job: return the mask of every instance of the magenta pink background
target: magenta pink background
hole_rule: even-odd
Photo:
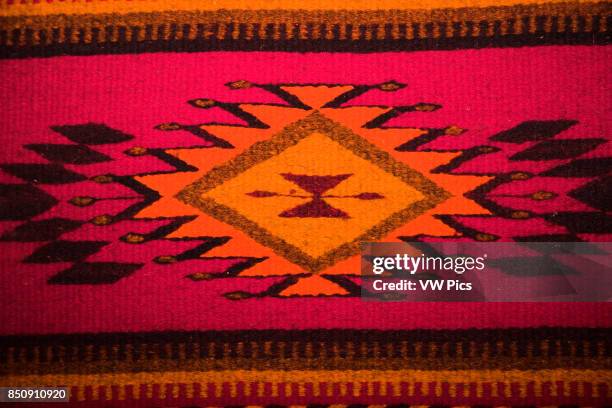
[[[129,158],[121,152],[131,146],[172,147],[199,145],[201,140],[184,132],[160,132],[153,127],[166,121],[193,124],[211,122],[239,123],[230,115],[217,109],[205,110],[192,108],[185,101],[201,97],[240,102],[282,102],[260,89],[230,91],[222,84],[242,79],[258,83],[340,83],[373,84],[391,80],[408,83],[408,87],[392,94],[373,90],[350,104],[402,105],[423,102],[440,104],[444,108],[432,113],[412,112],[394,120],[392,125],[426,127],[460,126],[469,130],[465,135],[442,137],[428,148],[457,149],[488,143],[487,137],[527,120],[574,119],[581,123],[564,133],[563,137],[609,137],[611,125],[611,47],[540,47],[535,48],[372,54],[221,53],[151,54],[0,61],[0,93],[4,96],[0,122],[1,162],[46,162],[36,154],[21,147],[27,143],[70,143],[50,130],[49,126],[98,122],[134,135],[134,140],[120,145],[94,147],[117,160],[112,163],[67,167],[89,176],[109,172],[129,174],[172,169],[154,158]],[[89,261],[147,262],[146,267],[112,285],[46,285],[47,279],[70,264],[34,265],[20,262],[40,244],[0,243],[0,334],[183,329],[238,329],[343,327],[350,328],[444,328],[553,325],[582,326],[609,326],[612,321],[612,307],[608,304],[453,304],[365,303],[358,299],[254,299],[229,302],[220,294],[237,290],[259,292],[280,279],[221,279],[209,282],[193,282],[184,276],[197,271],[220,271],[225,266],[211,262],[193,261],[166,266],[149,262],[157,255],[178,253],[196,245],[192,242],[157,241],[143,245],[128,245],[117,240],[127,232],[147,232],[165,222],[130,221],[109,227],[86,226],[61,238],[113,241]],[[61,186],[38,186],[63,201],[41,218],[60,217],[87,220],[97,214],[116,214],[139,197],[121,186],[84,182]],[[523,150],[524,146],[503,145],[506,152],[464,164],[458,172],[494,173],[525,169],[526,163],[506,161],[509,149]],[[535,219],[515,227],[516,221],[507,220],[483,226],[480,219],[464,220],[494,234],[518,227],[524,236],[541,231],[564,234],[564,229]],[[566,192],[585,181],[539,178],[513,184],[521,191],[544,186]],[[103,201],[81,210],[64,202],[76,195],[133,197],[125,200]],[[585,205],[562,194],[548,204],[567,210],[584,211]],[[560,163],[542,162],[529,164],[531,171],[544,170]],[[502,205],[521,206],[520,198],[500,198]],[[584,156],[610,156],[608,145]],[[16,183],[21,181],[0,172],[0,182]],[[19,223],[0,223],[0,233],[10,230]]]

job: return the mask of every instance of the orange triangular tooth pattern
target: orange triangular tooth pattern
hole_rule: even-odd
[[[426,236],[441,237],[458,236],[457,231],[436,218],[432,216],[438,213],[437,208],[425,213],[397,229],[392,232],[389,237],[383,239],[384,242],[394,241],[401,241],[396,237],[422,235]]]
[[[479,186],[488,182],[494,178],[490,176],[479,176],[473,175],[453,174],[431,173],[427,176],[437,184],[441,186],[446,186],[445,189],[450,192],[456,195],[460,195],[473,190]]]
[[[199,211],[192,207],[181,202],[174,197],[185,186],[197,180],[204,173],[200,172],[182,172],[178,173],[168,173],[133,177],[134,179],[149,188],[158,192],[161,197],[149,206],[144,208],[135,215],[134,218],[165,218],[195,215],[199,214]]]
[[[167,236],[167,238],[177,238],[177,239],[203,236],[202,232],[204,231],[206,236],[220,237],[227,236],[232,236],[233,234],[240,233],[236,229],[209,216],[201,212],[200,211],[198,217],[191,221],[182,225],[182,226]],[[257,256],[248,254],[244,256]],[[221,256],[217,251],[217,256]]]
[[[320,109],[321,114],[341,124],[355,132],[359,131],[365,124],[386,113],[393,109],[388,107],[364,106],[352,106],[348,107],[344,107],[335,109],[329,108]]]
[[[261,129],[236,126],[214,125],[201,125],[200,128],[213,135],[230,143],[235,148],[231,149],[226,149],[228,154],[236,155],[239,154],[252,144],[259,141],[268,139],[271,135],[270,129]]]
[[[149,175],[139,176],[134,177],[135,180],[158,192],[163,196],[173,195],[179,192],[186,185],[190,184],[201,177],[202,172],[182,172],[178,173],[169,173]],[[172,179],[172,183],[167,182]]]
[[[201,154],[207,148],[200,149],[178,149],[166,150],[166,153],[175,157],[197,168],[199,171],[191,172],[185,172],[154,174],[134,177],[134,179],[151,189],[156,191],[160,194],[161,198],[135,215],[135,218],[150,218],[187,216],[201,214],[196,209],[183,203],[174,197],[178,193],[188,185],[194,182],[213,167],[228,160],[237,153],[232,149],[216,149],[214,155]]]
[[[455,214],[468,215],[491,215],[491,212],[470,199],[466,199],[463,195],[449,198],[448,200],[438,205],[435,209],[435,213],[441,215],[451,215]]]
[[[286,260],[273,252],[271,249],[260,244],[239,230],[212,217],[201,212],[198,217],[190,222],[184,224],[179,228],[167,236],[167,238],[187,238],[201,236],[203,231],[207,236],[220,237],[230,237],[229,241],[208,251],[201,257],[226,257],[269,258],[240,273],[240,276],[279,276],[305,273],[302,268]]]
[[[177,158],[198,169],[196,172],[189,172],[187,173],[195,175],[196,179],[209,171],[214,167],[227,161],[241,153],[240,149],[227,149],[205,148],[196,148],[192,149],[176,149],[168,150],[165,152]],[[177,192],[186,186],[186,184],[179,188]],[[181,174],[185,174],[188,172],[183,172]]]
[[[360,275],[361,255],[355,255],[357,256],[352,256],[333,265],[322,272],[325,275]]]
[[[277,255],[275,256],[271,256],[263,261],[243,271],[238,274],[239,277],[267,277],[280,276],[297,275],[305,273],[304,269],[292,263]]]
[[[181,202],[173,197],[161,197],[158,201],[143,209],[133,217],[138,219],[143,218],[165,218],[180,217],[198,215],[200,212],[194,208]]]
[[[288,287],[279,293],[279,296],[287,297],[290,296],[322,296],[345,295],[349,294],[349,292],[338,284],[333,282],[318,275],[313,275],[301,278],[294,284]]]
[[[310,112],[306,110],[296,108],[272,105],[240,104],[239,108],[254,116],[269,127],[264,129],[239,126],[231,126],[219,124],[206,124],[200,125],[200,128],[213,135],[219,138],[227,141],[234,146],[234,149],[227,149],[234,155],[238,155],[255,143],[261,141],[268,139],[288,125],[307,116]]]
[[[394,151],[394,157],[399,159],[421,173],[433,176],[430,172],[434,169],[449,162],[462,154],[462,152],[433,152],[429,151],[425,152],[400,152]],[[450,176],[454,178],[458,176]],[[455,183],[458,181],[455,178]]]
[[[298,98],[303,103],[313,109],[318,109],[337,98],[339,96],[354,89],[354,86],[328,85],[289,85],[285,86],[281,86],[280,89]]]
[[[286,126],[305,117],[312,112],[308,110],[297,108],[273,105],[244,104],[240,104],[239,107],[246,112],[254,116],[259,120],[269,126],[272,131],[276,133]]]
[[[321,113],[348,128],[355,133],[361,136],[381,149],[388,152],[397,158],[401,158],[401,153],[394,150],[397,147],[427,133],[427,129],[413,128],[368,128],[362,127],[367,123],[385,113],[389,112],[392,108],[374,107],[346,107],[341,109],[322,109]]]
[[[358,134],[382,150],[387,152],[396,158],[396,156],[401,158],[401,152],[395,151],[395,148],[414,139],[427,133],[427,130],[415,128],[403,128],[367,129],[363,128],[355,131]]]

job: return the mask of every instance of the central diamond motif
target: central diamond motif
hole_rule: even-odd
[[[361,242],[376,240],[448,198],[449,194],[420,174],[395,159],[348,129],[315,111],[309,116],[290,125],[269,140],[254,144],[242,154],[209,172],[199,180],[182,190],[177,196],[182,201],[244,232],[252,238],[309,272],[317,272],[341,260],[359,252]]]

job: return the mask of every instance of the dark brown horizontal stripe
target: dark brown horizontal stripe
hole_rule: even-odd
[[[140,355],[137,360],[129,352],[124,360],[112,360],[112,349],[106,353],[108,360],[86,361],[72,361],[67,350],[60,361],[41,363],[11,360],[0,367],[0,377],[5,375],[87,374],[108,373],[202,371],[253,370],[343,370],[439,370],[536,370],[569,369],[612,370],[612,358],[574,357],[492,357],[487,354],[476,356],[449,356],[444,354],[440,357],[391,357],[356,359],[350,355],[345,356],[300,358],[289,353],[284,357],[271,358],[261,354],[258,358],[236,357],[227,357],[219,359],[198,358],[180,353],[179,359],[157,359],[152,352],[150,356]],[[431,345],[423,344],[426,349]]]
[[[180,40],[114,43],[110,44],[56,44],[45,46],[17,47],[0,47],[0,59],[6,59],[36,57],[50,57],[67,55],[80,56],[118,54],[130,54],[164,52],[255,51],[300,52],[338,52],[367,53],[397,51],[452,50],[498,48],[511,48],[529,46],[570,45],[611,45],[612,33],[587,33],[569,34],[559,33],[545,35],[532,34],[526,35],[509,35],[502,37],[481,38],[419,39],[403,41],[384,40],[362,41],[307,40],[301,41],[244,41],[238,40],[216,41],[198,40],[188,41]]]
[[[612,329],[597,328],[530,328],[524,329],[422,330],[398,331],[354,330],[319,330],[287,331],[281,330],[181,332],[82,334],[36,336],[6,336],[0,338],[0,365],[14,363],[76,362],[158,360],[239,359],[312,359],[316,360],[337,359],[367,360],[376,359],[446,359],[455,360],[483,358],[494,359],[557,359],[568,358],[573,361],[592,358],[607,362],[612,355]]]
[[[223,10],[212,12],[176,12],[87,15],[65,15],[10,17],[0,19],[0,48],[3,57],[51,56],[64,54],[81,55],[167,51],[259,50],[276,51],[335,51],[366,52],[396,50],[449,49],[560,44],[606,44],[610,42],[611,12],[606,2],[580,4],[568,3],[522,6],[431,10],[403,10],[361,11]]]

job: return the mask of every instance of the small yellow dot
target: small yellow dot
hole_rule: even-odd
[[[77,196],[69,200],[69,203],[76,206],[83,207],[88,206],[92,204],[96,201],[94,198],[85,196]]]
[[[214,278],[214,276],[213,274],[205,273],[195,273],[188,276],[191,279],[195,281],[208,280],[210,280]]]
[[[160,256],[155,259],[155,262],[164,264],[168,264],[177,262],[177,259],[173,256],[163,255],[165,256]]]
[[[555,193],[547,191],[539,191],[532,194],[531,197],[533,200],[537,200],[539,201],[551,199],[557,196]]]
[[[247,89],[252,87],[252,83],[249,82],[245,80],[237,80],[239,81],[235,81],[228,84],[226,85],[231,89]]]
[[[510,178],[513,180],[526,180],[532,177],[531,176],[531,175],[527,173],[521,172],[518,172],[511,174]]]
[[[497,239],[497,237],[493,235],[484,233],[479,233],[475,235],[475,239],[479,241],[487,242],[488,241],[493,241]]]
[[[135,244],[144,242],[146,237],[141,234],[133,233],[129,233],[122,237],[122,241],[129,243]]]
[[[252,295],[248,293],[240,291],[236,291],[238,292],[233,292],[227,293],[224,295],[227,299],[234,300],[239,300],[246,299],[252,297]]]
[[[513,211],[511,214],[511,218],[516,219],[525,219],[530,217],[530,213],[526,211]]]
[[[139,156],[144,155],[148,153],[148,151],[146,148],[138,146],[136,146],[127,150],[125,153],[131,156]]]
[[[465,132],[465,131],[463,128],[456,126],[453,125],[444,129],[444,133],[447,135],[455,135],[453,136],[459,135]]]
[[[175,123],[164,123],[166,124],[161,124],[157,126],[158,129],[163,130],[177,130],[181,128],[181,127],[179,124]]]
[[[397,90],[401,88],[402,87],[398,84],[394,82],[388,82],[386,83],[380,84],[378,87],[380,90],[388,92],[392,92]]]
[[[210,99],[197,99],[193,101],[193,104],[199,107],[206,108],[214,106],[216,102],[214,100]]]
[[[415,111],[430,112],[435,110],[439,107],[438,106],[431,104],[419,104],[414,107]]]
[[[106,175],[101,175],[93,177],[92,176],[91,180],[97,183],[103,184],[107,183],[111,183],[113,180],[112,176]]]
[[[103,226],[112,223],[113,219],[113,217],[109,215],[99,215],[94,217],[91,221],[94,225]]]

